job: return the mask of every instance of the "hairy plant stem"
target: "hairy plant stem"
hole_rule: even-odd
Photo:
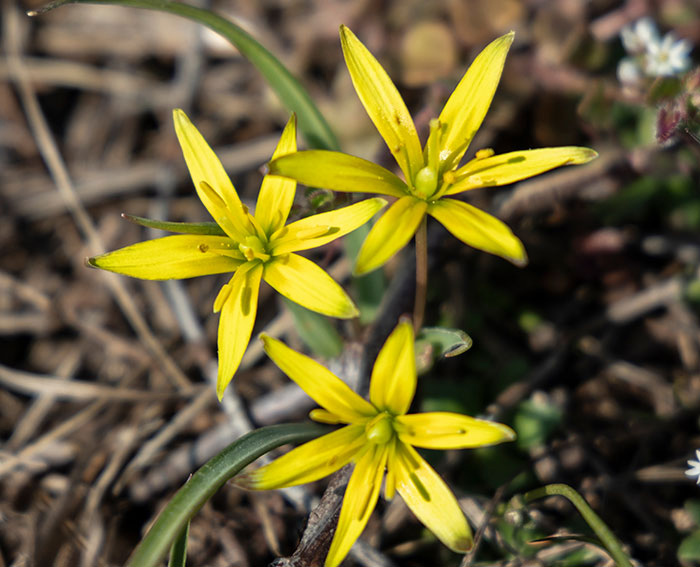
[[[415,299],[413,317],[413,324],[415,333],[418,334],[423,324],[427,292],[428,266],[427,218],[427,215],[422,219],[415,236],[416,268],[416,284]]]

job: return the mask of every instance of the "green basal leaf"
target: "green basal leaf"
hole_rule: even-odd
[[[343,341],[333,325],[327,317],[307,309],[283,297],[284,304],[289,310],[293,317],[296,329],[301,339],[311,350],[314,354],[326,358],[333,358],[339,356],[343,349]]]
[[[234,45],[262,74],[288,110],[297,114],[299,129],[311,148],[338,150],[339,146],[334,134],[305,89],[278,59],[249,34],[236,24],[209,10],[170,0],[56,0],[39,9],[28,12],[31,17],[67,4],[78,3],[113,4],[172,13],[204,25],[221,35]]]
[[[267,452],[284,444],[304,442],[326,433],[328,429],[316,424],[270,425],[244,435],[202,466],[173,497],[159,515],[146,535],[134,551],[127,562],[127,567],[154,567],[158,566],[192,517],[216,492],[224,483],[233,477],[246,466]]]
[[[179,222],[161,221],[122,213],[121,217],[135,224],[149,228],[178,233],[189,234],[196,234],[222,236],[226,236],[226,233],[214,222],[189,223],[183,222]]]
[[[168,567],[186,567],[187,545],[190,521],[188,521],[183,529],[177,537],[170,550]]]
[[[619,541],[610,529],[592,509],[581,495],[570,486],[563,484],[551,484],[528,492],[524,496],[524,502],[529,503],[537,499],[555,495],[565,497],[577,510],[610,554],[618,567],[633,567],[630,559],[623,549]]]

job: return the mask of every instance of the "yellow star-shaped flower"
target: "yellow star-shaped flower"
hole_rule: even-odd
[[[220,291],[214,303],[214,312],[221,312],[218,339],[219,362],[217,388],[219,400],[236,372],[250,339],[256,316],[259,287],[263,279],[282,295],[311,310],[333,317],[352,318],[359,314],[346,292],[319,266],[294,252],[324,245],[354,230],[369,220],[386,202],[380,198],[368,199],[335,211],[314,215],[286,225],[296,190],[296,181],[270,175],[263,178],[254,216],[248,212],[216,155],[182,110],[174,110],[174,118],[176,133],[199,198],[222,230],[221,235],[203,234],[180,234],[138,243],[88,260],[92,266],[138,278],[161,280],[233,272],[232,278]],[[296,123],[293,116],[283,132],[273,158],[296,151]]]
[[[347,154],[318,150],[305,151],[275,159],[270,164],[270,172],[292,178],[308,185],[348,192],[366,192],[391,196],[397,199],[370,231],[360,251],[355,268],[355,274],[367,273],[381,266],[411,240],[426,214],[435,218],[460,240],[474,247],[503,257],[519,265],[528,262],[524,247],[505,224],[492,216],[460,200],[450,197],[471,189],[509,184],[563,165],[587,163],[597,155],[595,151],[581,147],[563,147],[518,151],[495,156],[491,150],[481,150],[463,166],[458,166],[485,116],[500,79],[506,56],[514,36],[513,32],[496,39],[478,55],[446,103],[439,117],[431,121],[429,138],[422,149],[414,123],[398,91],[380,64],[348,28],[341,25],[340,34],[344,56],[357,93],[370,117],[396,160],[403,174],[403,179],[379,165]]]
[[[323,408],[311,411],[310,417],[318,422],[348,425],[296,448],[271,463],[237,478],[237,484],[252,489],[271,489],[291,486],[314,481],[331,474],[349,463],[354,463],[355,467],[346,490],[337,528],[325,563],[326,567],[338,566],[363,530],[376,504],[386,470],[385,497],[390,500],[397,491],[417,517],[449,548],[458,552],[470,550],[472,543],[471,531],[454,495],[444,482],[413,447],[436,449],[472,448],[513,440],[516,434],[507,426],[454,413],[442,412],[407,414],[416,390],[416,375],[413,328],[409,322],[402,322],[394,330],[380,351],[372,371],[368,402],[355,393],[341,380],[317,362],[289,348],[279,341],[262,335],[266,352],[280,368]]]

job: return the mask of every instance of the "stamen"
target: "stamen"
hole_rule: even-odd
[[[475,155],[475,160],[480,160],[488,158],[494,155],[495,155],[495,151],[491,148],[483,148],[485,149],[478,150]]]
[[[213,312],[217,313],[219,312],[230,295],[231,291],[231,285],[227,282],[220,290],[215,300],[213,307]]]

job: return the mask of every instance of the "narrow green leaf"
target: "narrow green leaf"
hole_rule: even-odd
[[[172,546],[170,552],[168,567],[186,567],[187,544],[188,538],[190,521],[188,521],[183,529],[177,537]]]
[[[555,495],[562,496],[569,500],[585,520],[615,561],[618,567],[633,567],[628,556],[624,551],[619,541],[610,529],[596,513],[592,509],[581,495],[570,486],[563,484],[551,484],[528,492],[524,496],[524,500],[528,503],[534,500]]]
[[[170,0],[55,0],[38,9],[27,13],[32,17],[66,4],[77,3],[112,4],[153,10],[175,14],[206,26],[221,35],[233,44],[263,75],[272,89],[276,92],[289,111],[297,114],[299,121],[299,128],[311,148],[339,150],[338,143],[332,131],[305,89],[277,58],[238,25],[209,10]]]
[[[178,233],[189,234],[198,234],[207,235],[226,236],[226,233],[214,222],[189,223],[181,222],[161,221],[122,213],[121,217],[135,224],[149,228]]]
[[[241,437],[201,467],[173,497],[160,514],[146,535],[131,555],[127,563],[128,567],[156,567],[167,554],[171,546],[191,518],[201,507],[221,486],[254,460],[273,449],[285,444],[304,442],[326,433],[328,429],[317,424],[270,425],[253,431]]]
[[[326,358],[333,358],[339,356],[343,348],[343,343],[342,339],[328,318],[322,315],[307,309],[283,297],[284,304],[289,310],[294,320],[295,327],[301,339],[311,350],[314,354]]]

